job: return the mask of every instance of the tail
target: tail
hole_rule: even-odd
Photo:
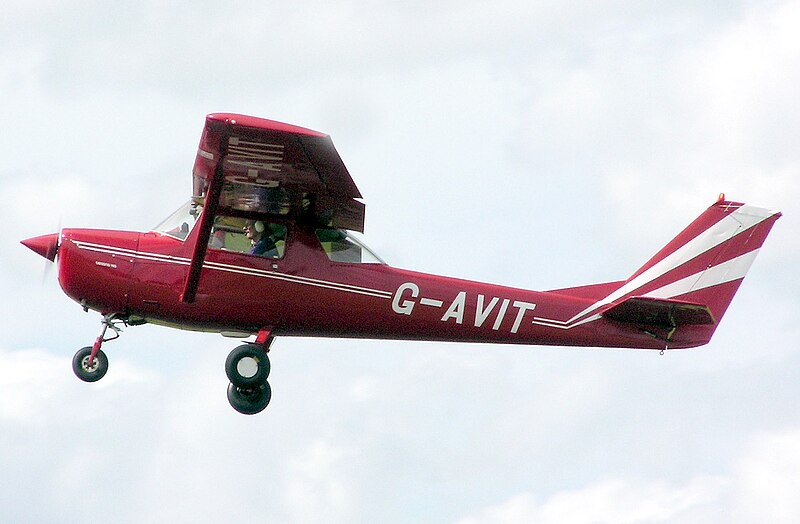
[[[726,200],[721,194],[719,200],[702,214],[629,278],[592,305],[571,319],[570,324],[577,325],[603,317],[611,320],[635,325],[641,330],[673,347],[693,347],[708,343],[771,229],[782,213]]]

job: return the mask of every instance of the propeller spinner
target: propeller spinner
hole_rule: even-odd
[[[23,240],[21,243],[43,257],[51,261],[54,261],[58,251],[59,243],[59,233],[54,233],[52,234],[44,235]]]

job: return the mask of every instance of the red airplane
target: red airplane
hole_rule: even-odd
[[[102,331],[93,344],[76,352],[72,369],[81,380],[92,382],[104,377],[109,363],[101,344],[118,337],[121,327],[150,323],[256,340],[237,346],[227,357],[228,399],[234,409],[247,415],[261,412],[271,400],[269,350],[275,336],[340,337],[654,349],[661,350],[701,346],[709,341],[762,244],[780,213],[720,198],[651,259],[626,280],[538,292],[404,270],[388,266],[351,233],[364,231],[364,208],[360,194],[327,134],[278,122],[236,114],[208,114],[193,169],[193,197],[150,232],[70,229],[21,241],[26,246],[51,261],[57,260],[59,282],[65,293],[85,309],[102,313]]]

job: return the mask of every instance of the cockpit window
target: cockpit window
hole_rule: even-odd
[[[385,264],[385,262],[376,255],[364,244],[360,241],[352,234],[344,230],[329,228],[316,229],[316,235],[323,249],[330,260],[334,262],[353,263],[370,263]]]
[[[190,200],[173,213],[152,230],[181,240],[185,240],[197,221],[202,211],[202,206]]]
[[[226,216],[216,216],[209,243],[210,248],[261,256],[269,258],[282,258],[284,254],[287,229],[283,224],[257,220],[249,220],[241,218]]]

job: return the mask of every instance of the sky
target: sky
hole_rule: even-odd
[[[0,254],[0,511],[9,522],[388,522],[505,523],[800,522],[800,276],[800,103],[800,1],[666,2],[392,2],[338,1],[191,3],[12,0],[0,16],[0,196],[0,221],[7,227]],[[278,338],[271,348],[273,401],[261,415],[237,415],[226,402],[224,360],[236,340],[151,326],[131,327],[105,348],[111,362],[107,376],[95,384],[81,383],[69,368],[73,353],[96,338],[101,318],[67,299],[41,259],[18,241],[66,227],[148,230],[191,196],[191,169],[206,113],[235,111],[328,132],[365,198],[367,243],[393,266],[538,290],[625,279],[724,192],[730,199],[783,211],[710,345],[689,351],[649,352],[386,341]]]

